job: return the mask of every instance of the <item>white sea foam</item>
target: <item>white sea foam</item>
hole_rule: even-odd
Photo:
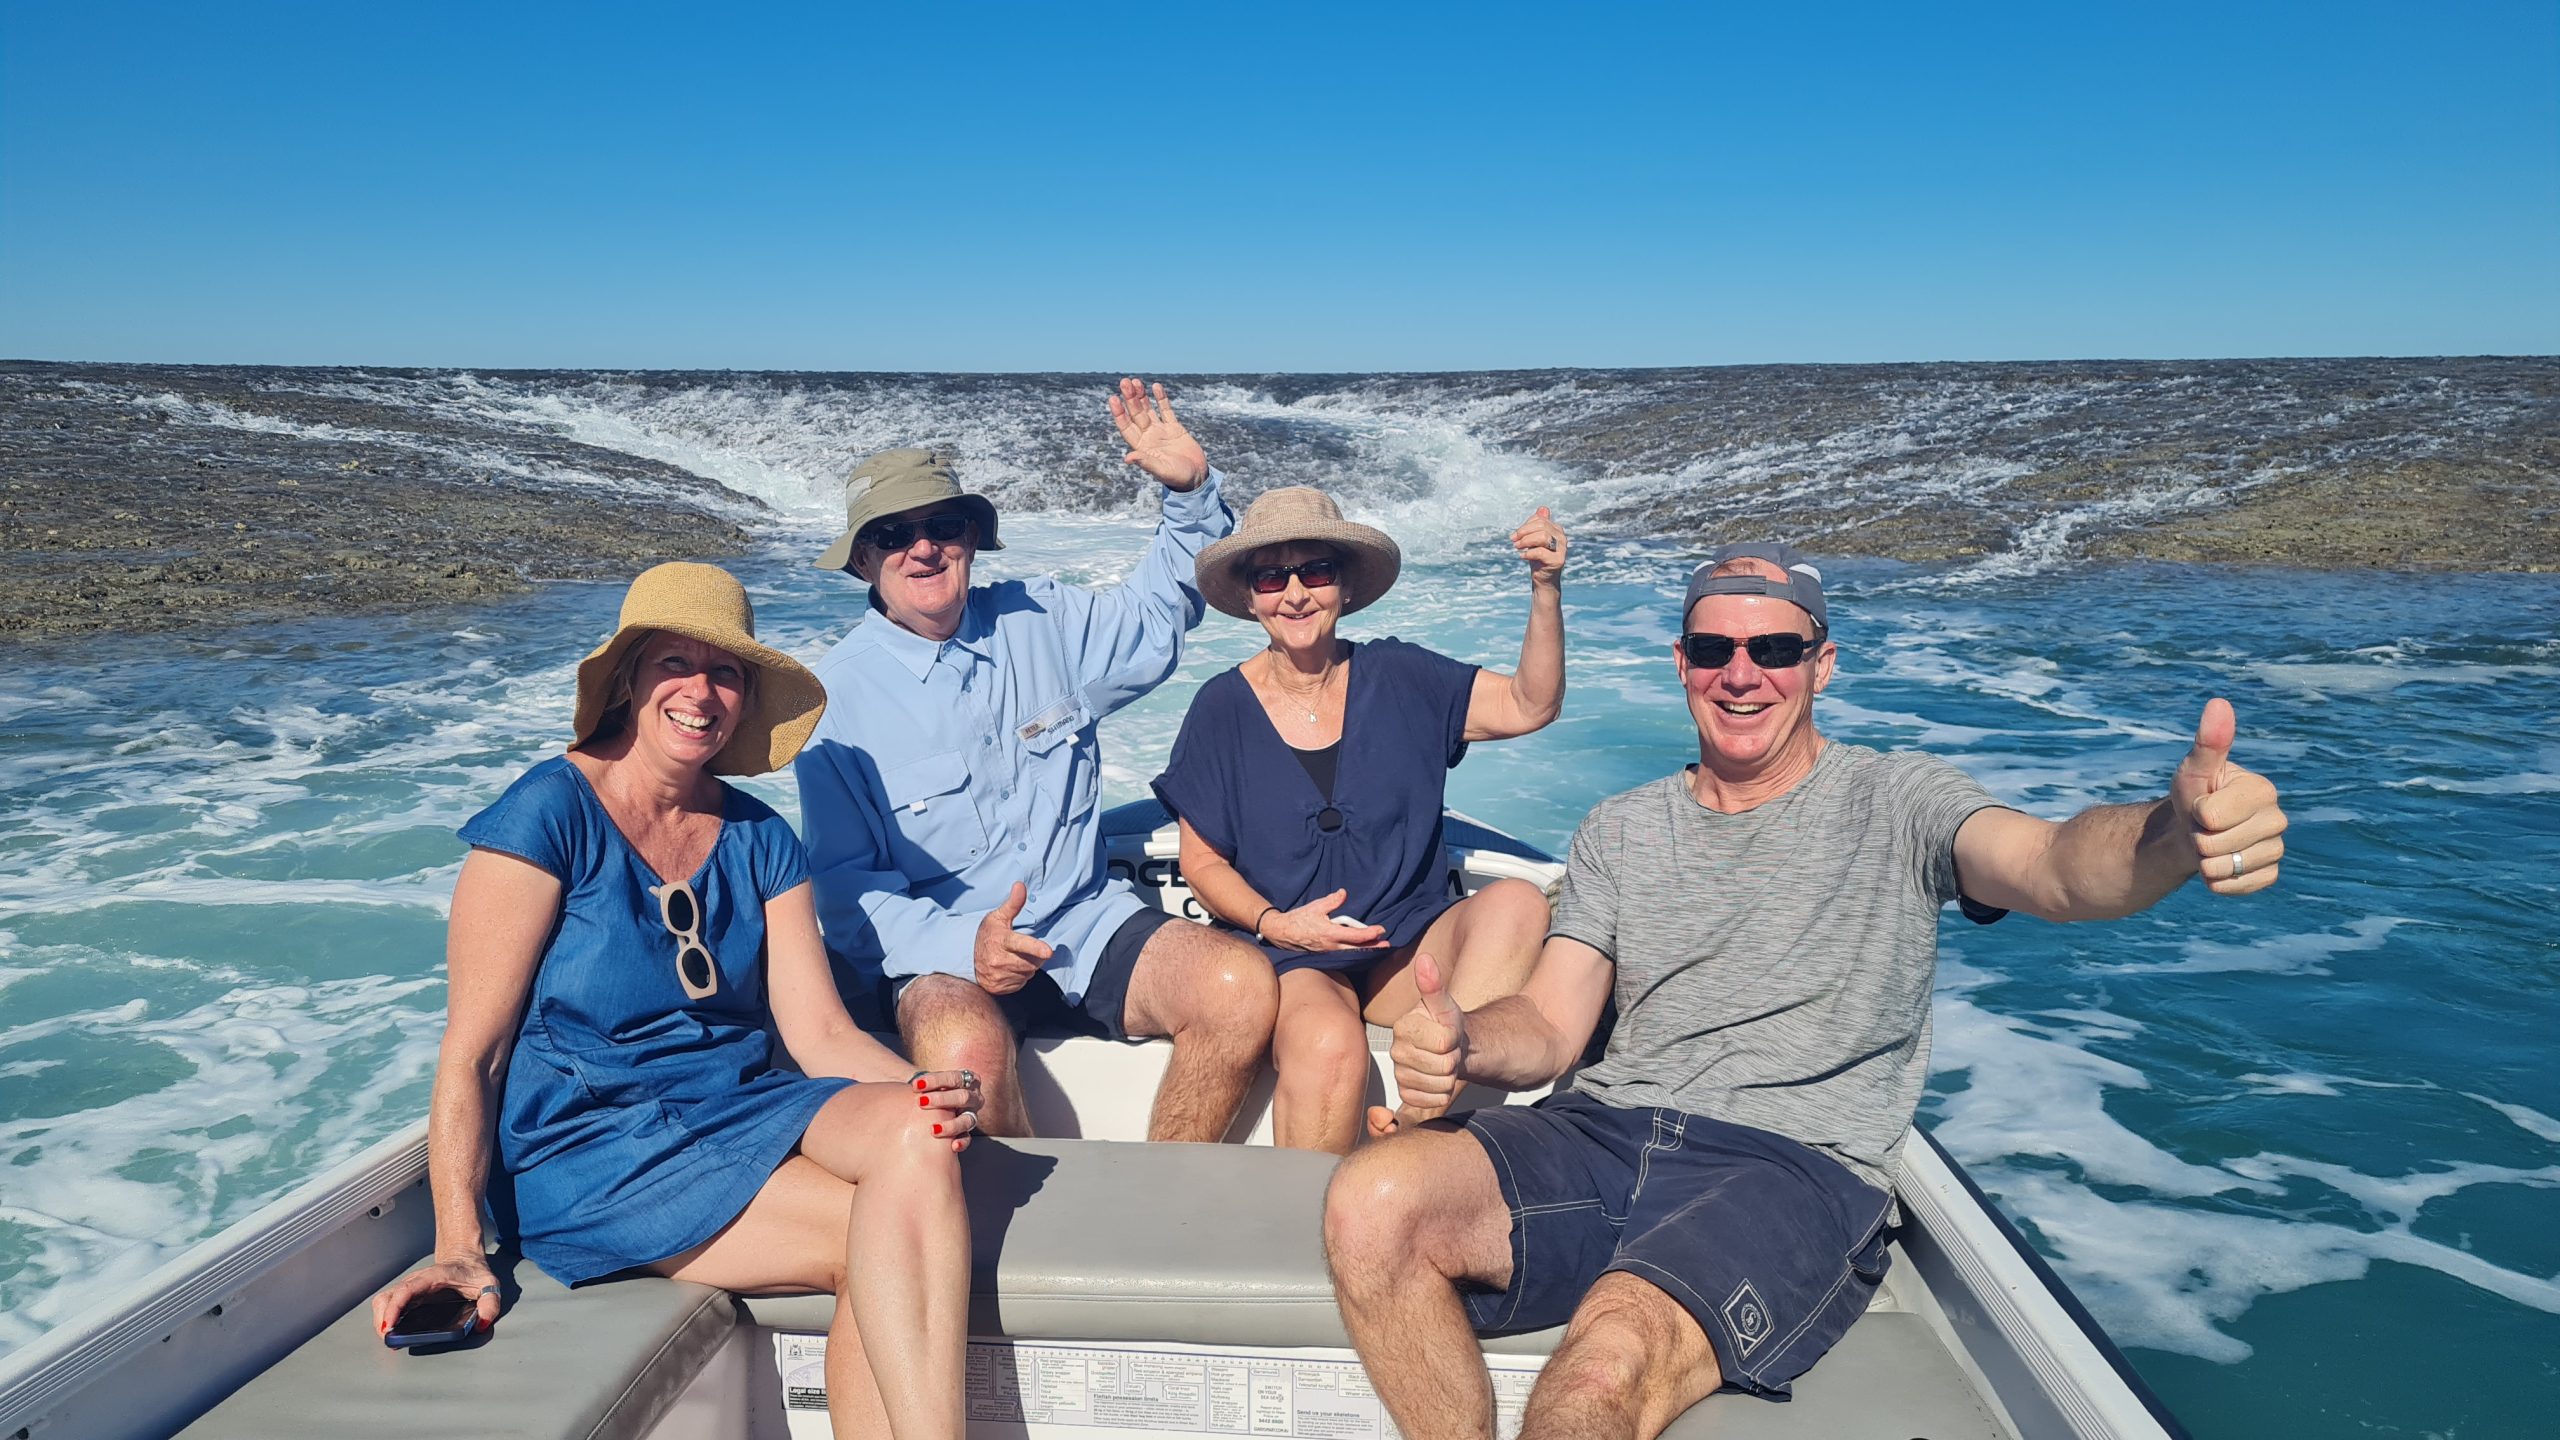
[[[2499,1101],[2483,1095],[2465,1092],[2467,1097],[2500,1113],[2521,1129],[2545,1141],[2560,1145],[2560,1120],[2526,1106]]]
[[[2126,1028],[2075,1012],[2048,1013],[2061,1027],[2048,1027],[1983,1010],[1969,996],[1999,979],[1958,959],[1942,962],[1933,1071],[1966,1083],[1931,1100],[1941,1117],[1931,1131],[2007,1209],[2029,1218],[2067,1280],[2119,1341],[2232,1364],[2249,1356],[2250,1346],[2222,1329],[2264,1296],[2362,1276],[2375,1259],[2422,1266],[2536,1310],[2560,1315],[2560,1278],[2525,1274],[2467,1250],[2421,1237],[2412,1230],[2428,1204],[2477,1186],[2560,1187],[2560,1165],[2531,1167],[2453,1161],[2401,1175],[2371,1175],[2340,1165],[2266,1153],[2210,1165],[2183,1159],[2136,1134],[2106,1111],[2106,1091],[2149,1087],[2141,1071],[2082,1047],[2127,1043]],[[2370,1228],[2233,1211],[2224,1196],[2252,1195],[2252,1212],[2299,1181],[2317,1184],[2358,1204],[2372,1221]],[[2335,1096],[2341,1081],[2328,1077],[2243,1077],[2257,1092],[2309,1099]]]
[[[2380,948],[2397,927],[2413,922],[2405,916],[2366,916],[2349,923],[2343,932],[2315,932],[2274,935],[2239,943],[2197,938],[2181,942],[2181,958],[2169,961],[2128,961],[2096,966],[2110,974],[2143,974],[2253,972],[2284,975],[2330,975],[2329,963],[2335,956]]]

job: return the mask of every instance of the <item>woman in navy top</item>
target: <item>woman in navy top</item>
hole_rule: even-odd
[[[1502,880],[1461,901],[1453,897],[1441,850],[1445,778],[1472,740],[1508,738],[1540,729],[1558,715],[1564,690],[1560,584],[1567,539],[1543,507],[1510,537],[1531,575],[1531,612],[1516,675],[1481,669],[1392,638],[1355,644],[1336,635],[1337,621],[1383,595],[1400,570],[1400,550],[1382,531],[1345,521],[1323,490],[1293,486],[1264,494],[1232,535],[1201,552],[1196,581],[1210,605],[1265,627],[1268,648],[1201,686],[1154,792],[1180,822],[1181,873],[1212,919],[1261,943],[1280,976],[1280,1009],[1273,1039],[1275,1133],[1280,1144],[1347,1154],[1361,1134],[1360,1103],[1371,1072],[1363,1022],[1387,1024],[1443,990],[1470,1007],[1515,992],[1525,980],[1546,930],[1546,898],[1526,882]],[[1377,1109],[1369,1128],[1382,1133],[1399,1119]]]
[[[483,1254],[480,1202],[529,1259],[567,1285],[642,1270],[742,1291],[833,1292],[828,1396],[837,1432],[961,1440],[969,1238],[956,1157],[974,1128],[979,1096],[968,1072],[917,1072],[850,1022],[827,969],[799,839],[772,809],[716,778],[781,768],[808,738],[825,704],[820,683],[793,659],[754,642],[752,609],[735,579],[713,565],[667,564],[643,573],[627,593],[616,633],[580,664],[573,744],[536,766],[460,831],[473,848],[458,880],[449,926],[449,1015],[431,1105],[429,1153],[437,1232],[435,1260],[375,1297],[379,1332],[415,1297],[440,1290],[476,1297],[482,1325],[499,1319],[498,1284]],[[771,1052],[777,1030],[796,1068]]]

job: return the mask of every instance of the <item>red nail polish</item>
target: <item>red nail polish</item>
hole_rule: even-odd
[[[932,1126],[932,1133],[937,1136],[943,1134],[944,1128],[941,1124],[937,1123]]]
[[[919,1095],[919,1102],[920,1108],[925,1108],[930,1106],[930,1101],[929,1096]]]
[[[928,1083],[924,1078],[919,1077],[914,1082],[916,1090],[924,1091],[929,1088]]]

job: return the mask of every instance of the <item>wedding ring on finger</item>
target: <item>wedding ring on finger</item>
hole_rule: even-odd
[[[980,1089],[979,1079],[972,1070],[964,1068],[960,1072],[961,1086],[965,1089],[974,1092]]]
[[[2229,878],[2234,879],[2240,878],[2245,871],[2246,867],[2242,852],[2235,852],[2230,856],[2231,866],[2231,872]]]

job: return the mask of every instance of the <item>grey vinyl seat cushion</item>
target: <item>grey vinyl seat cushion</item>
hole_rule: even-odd
[[[370,1440],[446,1440],[468,1435],[499,1440],[639,1440],[737,1327],[733,1298],[716,1288],[653,1278],[570,1291],[525,1262],[497,1266],[509,1292],[507,1309],[486,1343],[434,1353],[391,1350],[375,1335],[368,1304],[360,1304],[181,1432],[187,1440],[272,1440],[300,1436],[366,1437]]]
[[[1333,1157],[1274,1148],[1058,1140],[978,1141],[963,1158],[973,1231],[972,1332],[1025,1339],[1224,1344],[1261,1347],[1347,1347],[1321,1253],[1321,1203]],[[832,1296],[734,1297],[709,1288],[646,1277],[566,1290],[528,1264],[515,1265],[509,1307],[488,1344],[439,1354],[403,1354],[381,1346],[361,1305],[183,1432],[191,1440],[262,1440],[295,1435],[364,1435],[376,1440],[442,1440],[461,1434],[544,1440],[622,1440],[645,1435],[740,1321],[789,1331],[824,1332],[832,1319]],[[1918,1316],[1877,1311],[1861,1320],[1788,1405],[1719,1396],[1686,1414],[1671,1432],[1679,1440],[1732,1436],[1927,1436],[1939,1440],[2002,1435],[1951,1358]],[[1552,1351],[1556,1330],[1498,1340],[1487,1348],[1534,1355]]]

